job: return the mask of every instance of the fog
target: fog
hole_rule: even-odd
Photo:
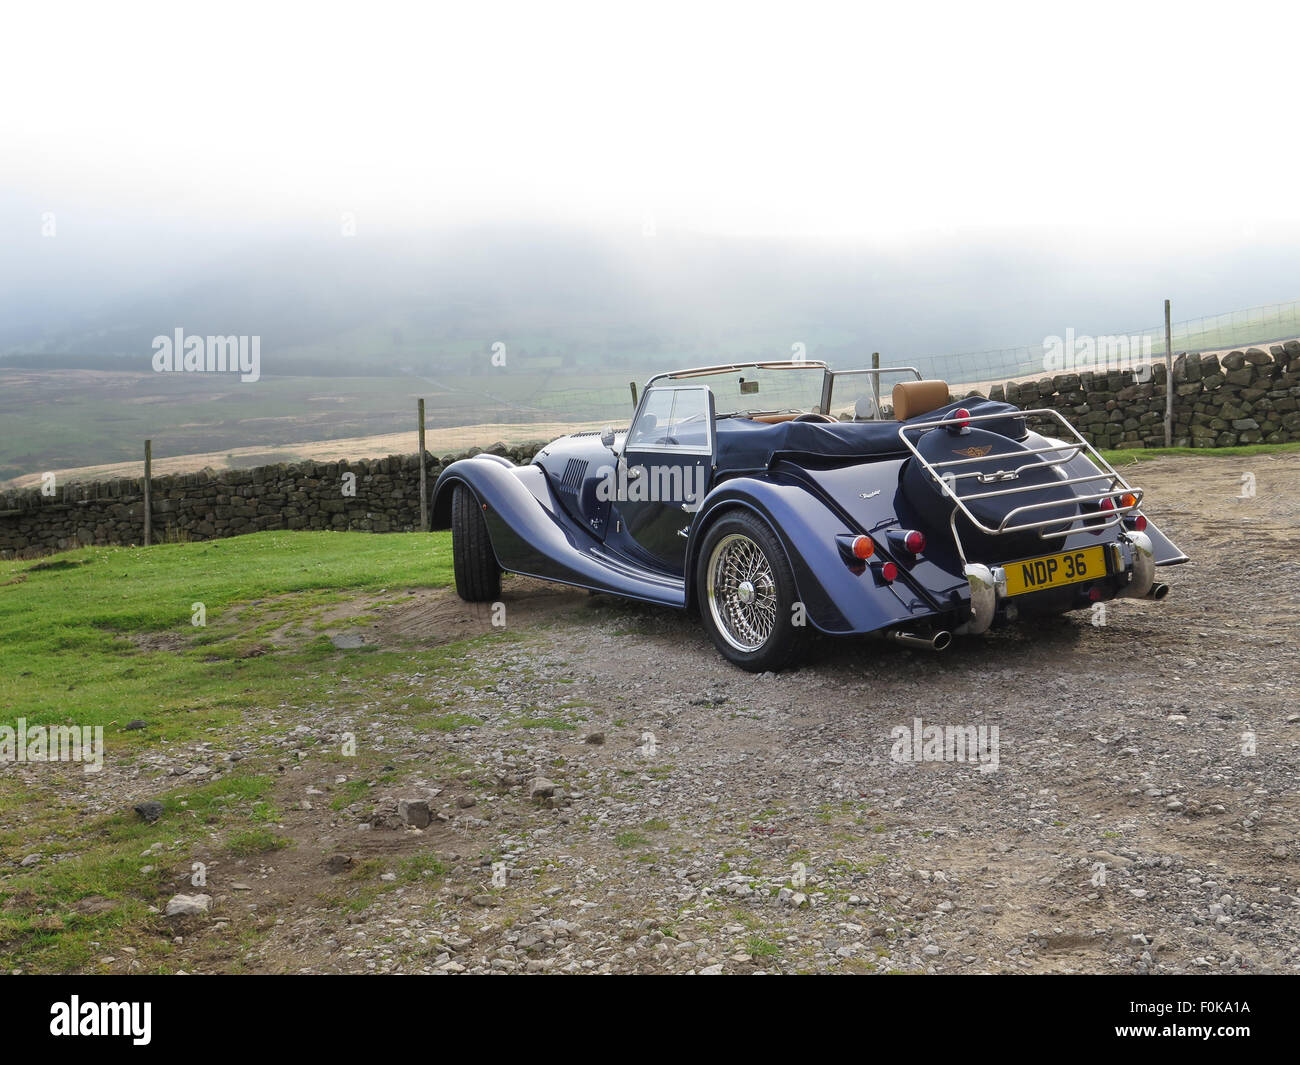
[[[837,354],[876,350],[898,357],[1032,344],[1061,331],[1118,332],[1157,325],[1165,297],[1180,320],[1300,297],[1300,212],[1293,192],[1298,150],[1290,137],[1295,73],[1266,59],[1236,73],[1222,61],[1277,38],[1287,13],[1243,3],[1215,26],[1104,3],[1089,8],[1090,20],[1022,5],[907,13],[861,6],[809,5],[795,21],[786,8],[562,5],[542,11],[518,5],[281,12],[234,5],[217,21],[159,6],[134,19],[73,4],[56,34],[47,7],[15,15],[10,40],[23,42],[4,71],[3,169],[0,202],[0,357],[144,358],[151,337],[174,329],[262,335],[268,372],[305,372],[312,359],[348,358],[362,374],[414,356],[435,360],[517,337],[598,360],[603,347],[650,357],[744,350],[784,356],[796,342]]]

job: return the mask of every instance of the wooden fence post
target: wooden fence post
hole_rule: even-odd
[[[874,408],[874,417],[880,418],[880,378],[878,372],[871,375],[873,391]],[[879,352],[872,352],[872,369],[878,370],[880,366],[880,356]]]
[[[418,431],[419,465],[420,519],[420,527],[423,532],[429,531],[429,522],[427,484],[426,437],[425,400],[422,396],[418,401]]]
[[[1171,333],[1171,310],[1170,299],[1165,299],[1164,304],[1166,352],[1166,368],[1167,372],[1166,393],[1165,436],[1165,447],[1172,447],[1173,435],[1174,407],[1174,390]]]
[[[152,443],[150,439],[146,439],[144,447],[144,524],[143,543],[145,547],[151,545],[152,539],[152,492],[151,488],[152,466]]]

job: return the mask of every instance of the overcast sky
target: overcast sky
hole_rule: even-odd
[[[1120,264],[1157,244],[1173,260],[1235,256],[1300,231],[1295,5],[1109,4],[654,3],[338,5],[33,4],[7,9],[0,77],[2,281],[40,276],[25,247],[39,232],[38,212],[55,211],[63,235],[96,234],[86,253],[106,276],[117,256],[148,274],[292,232],[336,233],[344,211],[363,233],[399,234],[450,223],[557,223],[612,233],[649,231],[810,238],[902,254],[913,248],[1030,246],[1050,259],[1053,240],[1069,242],[1061,253]],[[1300,295],[1300,283],[1275,271],[1245,286],[1261,303]]]

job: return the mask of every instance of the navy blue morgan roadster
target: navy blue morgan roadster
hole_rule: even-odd
[[[1142,513],[1143,497],[1054,410],[1029,410],[977,398],[952,403],[946,382],[922,379],[912,367],[834,372],[819,362],[773,362],[708,367],[658,375],[644,389],[629,429],[573,433],[548,445],[525,467],[486,453],[450,464],[433,487],[433,526],[452,529],[456,591],[468,602],[497,600],[503,570],[695,612],[723,656],[748,671],[778,670],[797,659],[812,629],[835,635],[873,635],[941,651],[957,635],[977,635],[1020,618],[1086,608],[1117,597],[1161,599],[1168,587],[1155,580],[1156,568],[1188,560]],[[881,378],[906,377],[882,400]]]

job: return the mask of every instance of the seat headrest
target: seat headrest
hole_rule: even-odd
[[[946,382],[939,380],[902,381],[894,386],[892,399],[896,420],[902,421],[928,413],[950,403],[949,388]]]

